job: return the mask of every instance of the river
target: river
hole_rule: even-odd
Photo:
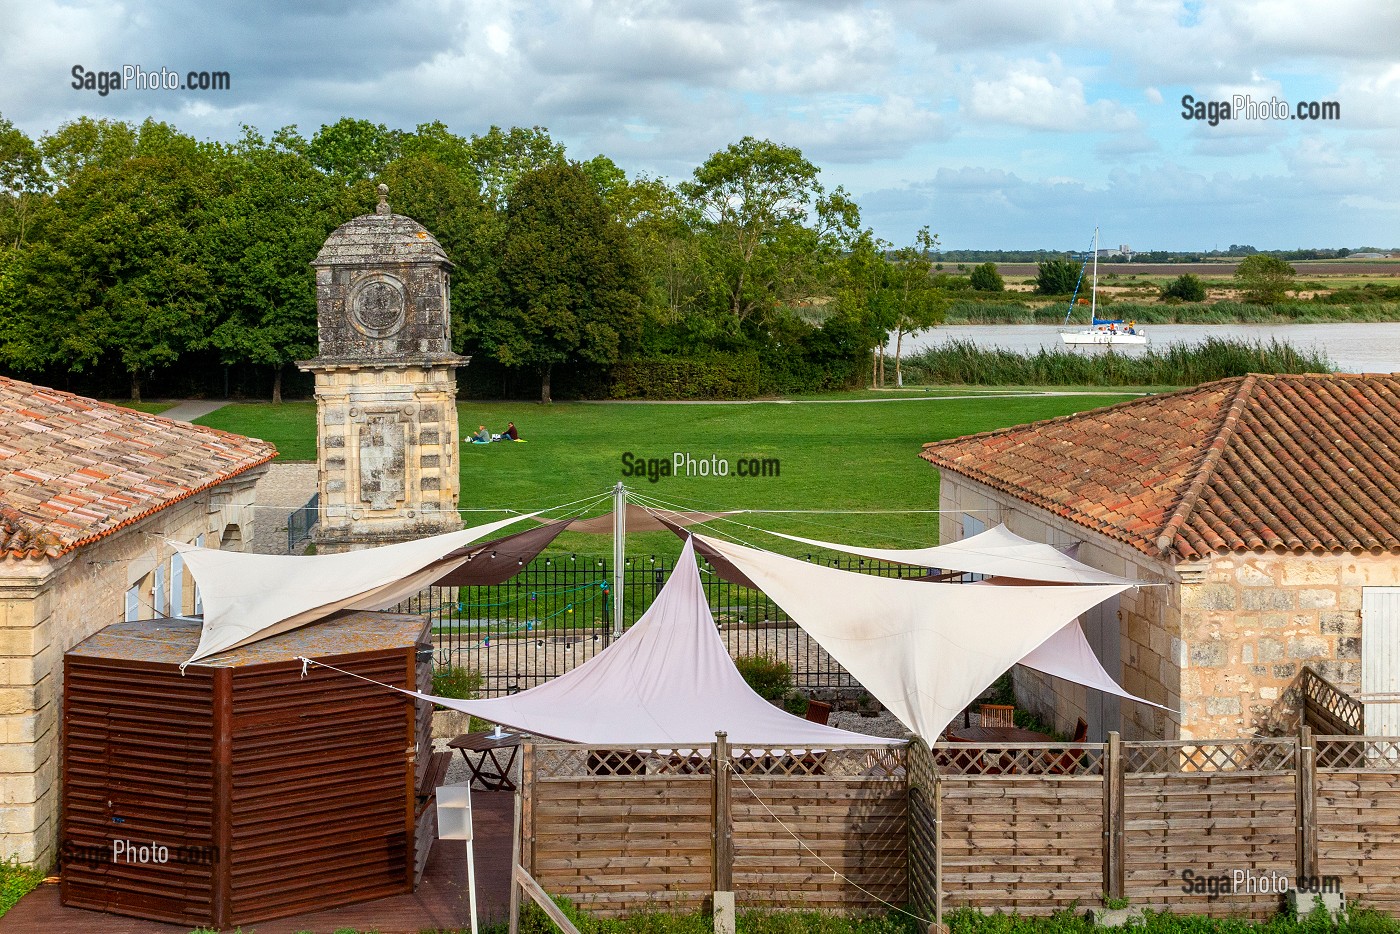
[[[1300,350],[1317,349],[1323,350],[1336,368],[1350,372],[1400,373],[1400,322],[1274,325],[1227,324],[1211,325],[1149,325],[1138,328],[1149,336],[1153,347],[1161,348],[1172,343],[1199,343],[1208,337],[1267,342],[1273,339],[1287,342]],[[1057,325],[961,325],[938,327],[906,336],[903,343],[904,354],[953,340],[969,340],[987,347],[999,347],[1020,352],[1033,352],[1040,349],[1069,349],[1060,341]],[[1144,352],[1142,347],[1114,347],[1115,352],[1134,354]],[[1080,353],[1103,353],[1101,347],[1074,350]]]

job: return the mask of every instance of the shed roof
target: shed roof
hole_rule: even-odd
[[[920,456],[944,470],[966,476],[1154,556],[1190,560],[1227,552],[1400,554],[1400,374],[1250,375],[1039,422],[925,445]]]
[[[0,556],[57,557],[274,458],[276,447],[260,440],[175,421],[21,381],[0,377]]]
[[[224,653],[207,663],[221,667],[241,667],[290,661],[299,657],[324,658],[414,646],[424,638],[428,624],[424,617],[384,612],[352,611]],[[81,657],[179,666],[184,663],[200,640],[201,621],[181,618],[158,618],[111,624],[75,646],[68,654]]]

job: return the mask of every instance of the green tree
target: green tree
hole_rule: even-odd
[[[220,161],[220,194],[209,206],[209,222],[203,226],[203,258],[211,280],[209,294],[216,322],[198,345],[216,350],[225,364],[248,363],[273,368],[272,402],[282,401],[282,376],[291,362],[314,356],[317,349],[317,314],[314,272],[310,266],[323,242],[336,225],[356,212],[345,187],[316,169],[305,154],[305,145],[292,128],[283,129],[270,143],[246,126],[243,137]]]
[[[0,360],[21,371],[60,365],[77,372],[100,365],[118,365],[129,375],[132,399],[139,400],[143,377],[175,362],[183,351],[199,340],[210,287],[207,264],[200,254],[202,207],[214,193],[211,168],[213,148],[147,120],[131,158],[119,163],[107,159],[85,160],[66,176],[66,184],[35,218],[34,240],[0,280]]]
[[[507,210],[500,266],[503,302],[496,316],[478,328],[483,346],[503,365],[534,369],[541,377],[541,402],[550,403],[552,374],[555,366],[581,360],[604,365],[616,362],[639,332],[644,283],[625,228],[612,216],[593,184],[578,165],[564,163],[543,167],[521,177],[513,188]]]
[[[1292,286],[1297,271],[1284,260],[1267,254],[1253,253],[1241,261],[1235,270],[1234,277],[1248,301],[1265,304],[1281,300]]]
[[[931,276],[932,254],[938,249],[938,236],[930,234],[928,226],[923,226],[916,234],[914,243],[897,251],[892,258],[889,293],[897,310],[894,316],[896,385],[902,385],[902,339],[905,334],[931,327],[941,322],[946,314],[947,300],[940,291],[934,288]],[[880,375],[883,385],[883,363]]]
[[[402,141],[402,134],[383,125],[346,117],[330,125],[323,125],[308,143],[306,152],[313,165],[329,175],[348,183],[376,176],[397,154]]]
[[[766,311],[804,291],[835,250],[849,243],[858,226],[859,212],[840,188],[828,195],[816,179],[820,171],[795,148],[747,137],[708,158],[679,189],[698,214],[716,292],[736,327],[760,311]]]
[[[1081,266],[1066,260],[1048,260],[1037,263],[1037,291],[1042,294],[1055,295],[1067,295],[1073,293],[1080,278]]]
[[[1004,292],[1004,281],[994,262],[987,262],[974,267],[970,277],[971,288],[976,291],[993,292]]]
[[[473,136],[469,143],[471,164],[481,184],[481,193],[484,200],[499,209],[506,207],[515,185],[524,175],[547,166],[565,164],[565,148],[551,139],[547,129],[539,126],[528,128],[513,127],[507,132],[493,125],[486,134]]]
[[[0,115],[0,257],[7,247],[18,249],[23,246],[32,215],[43,198],[49,186],[39,147],[31,139]]]
[[[1201,302],[1206,299],[1207,293],[1205,286],[1198,277],[1190,273],[1186,273],[1179,276],[1162,288],[1162,297],[1169,300],[1173,299],[1188,302]]]

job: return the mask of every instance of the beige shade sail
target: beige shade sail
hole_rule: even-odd
[[[1085,584],[1135,584],[1139,582],[1098,570],[1067,555],[1050,545],[1032,541],[1019,536],[1000,524],[974,536],[944,545],[913,549],[884,549],[859,547],[811,539],[775,532],[769,534],[812,546],[895,563],[1043,582]]]
[[[865,688],[914,732],[931,741],[1000,675],[1089,608],[1127,589],[1130,584],[1104,584],[997,587],[894,579],[834,569],[708,537],[696,536],[697,541],[732,563],[813,638]]]
[[[674,526],[685,527],[717,518],[735,514],[731,512],[677,512],[661,509],[653,509],[628,503],[624,511],[626,533],[668,530]],[[613,534],[615,510],[602,515],[586,519],[575,519],[568,526],[569,531],[597,534]]]
[[[713,741],[717,731],[724,731],[735,745],[811,749],[844,744],[902,744],[905,740],[868,736],[813,722],[789,714],[756,694],[741,677],[717,629],[703,590],[691,542],[687,541],[674,571],[644,615],[613,644],[583,664],[536,687],[509,696],[480,700],[463,700],[407,691],[403,693],[525,732],[565,741],[633,748],[689,748]]]
[[[186,665],[320,619],[344,609],[382,610],[429,585],[468,558],[465,553],[444,561],[447,555],[530,515],[513,517],[462,530],[390,545],[339,554],[301,556],[253,554],[212,549],[171,541],[199,586],[204,611],[203,628],[199,644]]]

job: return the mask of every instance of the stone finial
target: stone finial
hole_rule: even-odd
[[[376,214],[381,215],[387,215],[391,213],[387,200],[388,190],[387,184],[381,183],[377,185],[378,201],[376,208]]]

